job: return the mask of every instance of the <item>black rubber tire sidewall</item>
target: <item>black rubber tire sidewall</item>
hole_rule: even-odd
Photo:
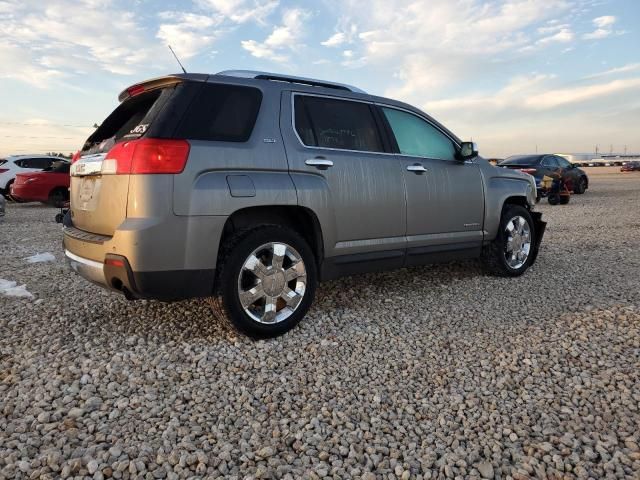
[[[224,308],[230,321],[239,331],[253,338],[266,338],[278,336],[285,333],[295,327],[306,314],[313,301],[317,284],[317,271],[314,256],[311,249],[303,238],[293,230],[279,226],[263,226],[247,232],[229,251],[225,259],[219,279]],[[304,261],[307,274],[307,282],[304,296],[298,307],[288,319],[275,324],[262,324],[254,320],[245,313],[240,302],[237,289],[237,279],[243,264],[249,255],[259,246],[271,242],[283,242],[296,249]]]
[[[587,180],[583,177],[581,177],[578,181],[578,187],[574,191],[575,194],[584,194],[586,190]]]
[[[506,245],[507,237],[505,230],[507,223],[515,216],[522,216],[528,222],[532,237],[532,246],[535,244],[536,236],[535,226],[532,217],[527,209],[518,205],[508,205],[503,210],[497,235],[488,252],[489,257],[487,261],[492,271],[502,276],[520,276],[530,267],[533,256],[531,251],[524,265],[517,269],[514,269],[509,266],[504,255],[504,249]]]

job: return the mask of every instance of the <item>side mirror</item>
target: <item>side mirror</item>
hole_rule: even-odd
[[[459,152],[459,155],[462,160],[467,160],[478,156],[478,148],[476,142],[462,142]]]

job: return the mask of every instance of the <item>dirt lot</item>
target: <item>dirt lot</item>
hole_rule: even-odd
[[[520,279],[488,278],[474,262],[412,269],[344,279],[323,284],[310,314],[298,328],[278,340],[250,342],[214,318],[204,300],[178,303],[128,302],[72,275],[62,256],[60,227],[53,222],[54,210],[35,205],[8,205],[6,218],[0,225],[0,279],[22,283],[34,298],[0,297],[0,478],[176,478],[181,477],[272,478],[640,478],[640,174],[621,175],[613,169],[589,169],[591,188],[566,206],[539,205],[549,225],[537,265]],[[55,260],[28,264],[25,257],[50,251]]]

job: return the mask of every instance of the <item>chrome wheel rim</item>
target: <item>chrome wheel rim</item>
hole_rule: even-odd
[[[291,246],[281,242],[270,242],[262,245],[253,251],[246,259],[240,271],[238,278],[238,292],[240,303],[245,313],[251,318],[259,323],[270,324],[280,323],[290,317],[296,310],[300,304],[306,291],[307,275],[305,265],[300,254]]]
[[[529,256],[531,249],[531,232],[530,225],[523,216],[515,216],[506,224],[505,233],[507,239],[504,252],[506,262],[509,267],[513,269],[519,269],[525,264]]]

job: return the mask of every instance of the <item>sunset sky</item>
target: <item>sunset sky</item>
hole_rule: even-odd
[[[592,152],[598,143],[601,151],[640,151],[640,0],[398,0],[293,2],[281,0],[195,0],[191,1],[47,0],[0,0],[0,155],[78,150],[95,123],[100,123],[117,103],[117,94],[127,86],[140,80],[180,70],[165,45],[171,44],[189,71],[211,73],[229,69],[249,69],[293,74],[353,84],[373,94],[404,100],[430,113],[463,138],[478,141],[482,155],[501,157],[535,150],[555,152]]]

